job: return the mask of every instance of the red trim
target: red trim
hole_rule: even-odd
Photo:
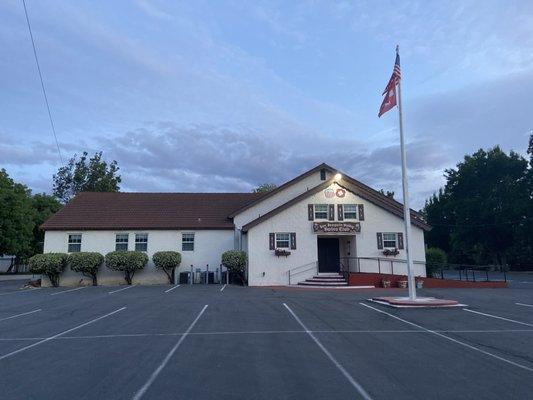
[[[507,288],[507,283],[502,281],[488,282],[480,282],[464,281],[429,278],[423,278],[424,282],[424,288]],[[405,279],[406,276],[398,275],[371,273],[350,273],[348,280],[349,286],[362,286],[373,285],[376,287],[382,287],[382,280],[387,277],[391,282],[391,288],[398,288],[397,282],[401,279]]]

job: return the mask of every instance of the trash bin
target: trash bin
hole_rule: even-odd
[[[188,284],[189,282],[189,272],[181,272],[179,275],[179,283],[182,284]]]

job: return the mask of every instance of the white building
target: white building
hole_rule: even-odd
[[[41,226],[45,231],[44,252],[96,251],[104,254],[116,250],[145,250],[150,259],[146,268],[134,276],[134,283],[166,283],[165,275],[155,269],[151,260],[153,253],[164,250],[174,250],[182,253],[182,263],[178,272],[199,268],[205,270],[208,264],[211,271],[219,266],[222,253],[227,250],[242,249],[248,253],[248,283],[252,286],[269,286],[294,284],[320,273],[347,273],[372,272],[406,274],[403,211],[402,205],[348,176],[338,174],[335,169],[323,163],[268,193],[80,193],[61,210]],[[429,228],[418,213],[411,210],[412,226],[412,258],[415,262],[415,275],[425,276],[424,230]],[[99,284],[117,284],[125,282],[121,273],[108,270],[103,266],[99,275]],[[74,285],[85,277],[67,270],[61,278],[61,285]]]

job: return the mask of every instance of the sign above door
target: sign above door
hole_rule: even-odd
[[[327,233],[350,234],[359,233],[361,230],[361,226],[359,222],[313,222],[313,231],[316,233]]]

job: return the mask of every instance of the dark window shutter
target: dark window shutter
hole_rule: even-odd
[[[292,233],[290,233],[290,248],[293,250],[297,249],[296,248],[296,233],[294,232]]]
[[[338,215],[338,219],[339,221],[343,221],[343,206],[342,204],[338,204],[337,207]]]
[[[377,248],[379,249],[383,249],[383,237],[382,233],[378,232],[377,235]]]
[[[362,221],[365,219],[364,212],[364,206],[363,204],[359,204],[358,206],[359,220]]]
[[[328,220],[333,221],[335,220],[335,208],[334,204],[329,204]]]
[[[326,179],[326,171],[325,169],[321,169],[320,172],[320,179],[323,181],[327,180]]]
[[[403,233],[397,233],[397,237],[398,249],[402,250],[403,248],[404,250],[404,246]]]
[[[269,233],[269,249],[271,250],[275,250],[275,233]]]
[[[308,204],[308,219],[309,221],[313,221],[314,219],[314,208],[313,204]]]

